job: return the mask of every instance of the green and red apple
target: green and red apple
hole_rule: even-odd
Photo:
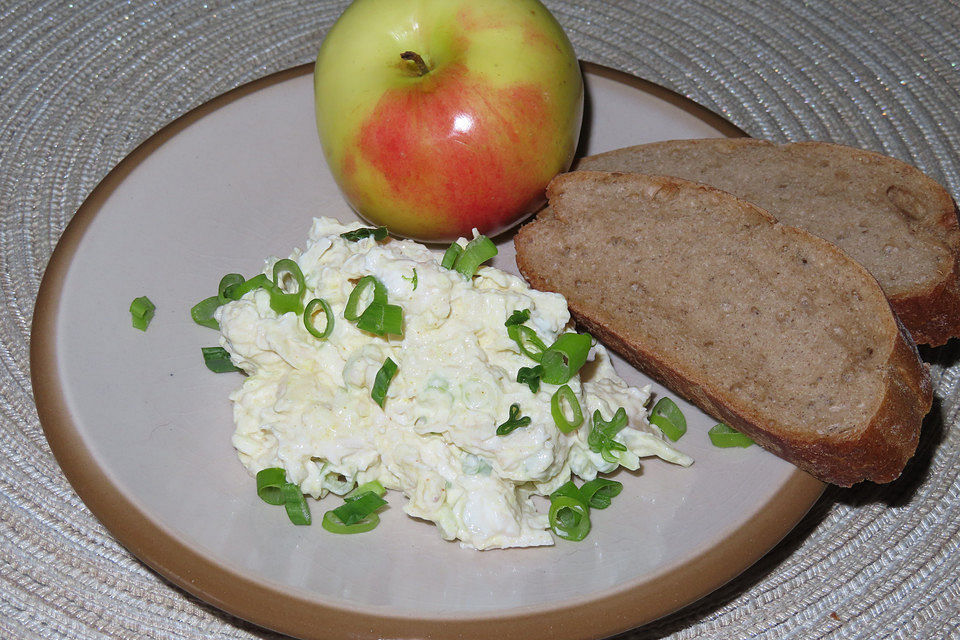
[[[543,206],[545,185],[557,174],[569,169],[579,136],[583,104],[583,82],[573,47],[558,22],[538,0],[355,0],[338,19],[322,43],[314,70],[317,125],[326,160],[346,200],[364,218],[399,235],[426,241],[441,241],[469,235],[473,227],[490,236],[511,227]]]

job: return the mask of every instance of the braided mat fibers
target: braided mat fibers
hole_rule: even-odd
[[[345,6],[345,2],[277,0],[125,2],[120,0],[1,0],[0,11],[0,391],[0,638],[272,638],[277,637],[204,605],[165,582],[122,549],[76,497],[53,458],[36,417],[29,376],[29,338],[33,305],[45,265],[67,222],[90,191],[137,144],[186,111],[242,83],[312,59],[323,35]],[[670,88],[723,115],[753,136],[780,140],[822,139],[873,149],[912,162],[960,196],[960,6],[953,2],[851,1],[673,0],[654,2],[546,2],[566,28],[581,58],[624,70]],[[957,398],[960,385],[960,345],[922,352],[933,367],[936,399],[916,456],[901,479],[891,485],[830,489],[789,537],[737,580],[679,613],[623,637],[633,640],[668,638],[959,638],[960,634],[960,436]]]

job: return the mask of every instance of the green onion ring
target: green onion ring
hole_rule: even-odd
[[[398,370],[398,366],[389,356],[378,371],[376,375],[373,387],[371,391],[371,398],[381,407],[383,408],[388,388],[391,382]]]
[[[215,373],[221,373],[237,371],[242,371],[233,364],[230,358],[230,354],[224,348],[217,346],[205,347],[201,348],[202,356],[206,367],[211,371]]]
[[[585,483],[580,488],[580,493],[583,499],[591,508],[602,509],[609,507],[611,500],[622,492],[623,487],[622,483],[604,478],[596,478]]]
[[[212,329],[219,330],[219,324],[214,317],[214,313],[220,305],[219,296],[212,296],[201,301],[192,307],[190,313],[193,320],[198,324]]]
[[[568,385],[563,385],[555,391],[551,398],[551,413],[557,427],[561,432],[566,434],[571,432],[578,428],[583,422],[583,416],[580,404],[576,396],[572,390]],[[562,402],[565,401],[569,404],[573,414],[572,419],[567,419]]]
[[[273,266],[273,287],[268,290],[271,296],[270,305],[275,312],[281,315],[288,312],[301,313],[303,309],[302,298],[306,290],[305,279],[299,266],[293,259],[280,259]],[[283,287],[282,283],[284,272],[293,277],[297,284],[297,290],[293,292],[287,292]]]
[[[454,269],[457,259],[463,252],[463,247],[456,242],[453,242],[445,252],[441,261],[441,267],[448,269]]]
[[[378,279],[371,275],[367,275],[360,279],[350,294],[347,301],[344,311],[344,318],[351,322],[356,322],[362,314],[358,309],[362,294],[371,286],[373,286],[373,299],[371,303],[378,302],[386,305],[387,297],[387,292],[386,288]]]
[[[353,534],[366,532],[376,528],[380,520],[377,513],[372,513],[363,519],[349,525],[343,523],[333,510],[325,512],[321,524],[324,529],[332,533],[339,534]]]
[[[663,397],[655,404],[650,413],[649,422],[660,428],[667,437],[672,441],[676,441],[685,434],[687,428],[687,424],[683,413],[672,399]]]
[[[306,305],[303,316],[304,325],[307,331],[313,336],[318,339],[323,340],[327,339],[333,331],[335,319],[332,309],[327,301],[322,298],[315,298]],[[323,310],[325,317],[325,325],[323,331],[319,331],[315,326],[314,321],[314,316],[317,310],[317,306]]]
[[[708,431],[708,435],[711,441],[714,446],[723,448],[736,447],[741,447],[745,448],[750,446],[755,443],[750,437],[737,431],[728,425],[723,423],[716,425]]]
[[[272,505],[279,505],[284,503],[284,500],[281,489],[286,482],[285,472],[283,468],[274,467],[263,469],[256,474],[257,495],[265,502]]]
[[[522,353],[536,362],[540,362],[542,355],[546,348],[546,346],[533,329],[524,325],[509,325],[507,329],[508,336],[515,341]],[[532,351],[528,345],[534,347]]]
[[[281,488],[281,492],[283,496],[285,509],[288,517],[293,524],[298,525],[310,525],[312,520],[309,508],[301,489],[298,485],[291,483],[285,483]]]
[[[244,277],[238,273],[229,273],[221,278],[218,288],[218,300],[221,305],[225,304],[231,300],[236,300],[240,297],[233,297],[237,287],[245,281]]]
[[[386,490],[378,480],[372,480],[356,487],[344,496],[345,499],[349,499],[370,492],[374,493],[380,497],[384,497],[386,493]]]
[[[133,300],[130,305],[129,310],[131,314],[132,326],[145,332],[154,316],[156,307],[146,296],[141,296]]]
[[[589,532],[591,527],[589,515],[589,506],[580,498],[567,495],[558,495],[555,497],[551,497],[551,501],[548,516],[551,529],[560,537],[572,541],[579,541],[584,539]]]
[[[551,384],[564,384],[579,371],[586,361],[592,342],[591,334],[565,333],[557,338],[557,340],[542,353],[540,361],[543,369],[542,381]]]
[[[453,268],[466,278],[470,278],[474,275],[481,264],[497,255],[498,251],[495,245],[490,239],[483,235],[479,235],[468,242],[466,246],[463,250],[457,257]]]

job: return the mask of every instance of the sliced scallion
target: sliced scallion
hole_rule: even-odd
[[[496,432],[497,436],[504,436],[509,434],[518,428],[527,427],[531,422],[530,416],[521,416],[520,411],[520,405],[514,402],[509,409],[509,416],[507,421],[497,427]]]
[[[199,325],[214,329],[219,331],[219,324],[214,317],[214,313],[220,305],[220,301],[218,296],[211,296],[199,302],[191,308],[190,313],[193,320]]]
[[[454,241],[445,252],[441,261],[441,267],[453,270],[457,260],[457,258],[463,253],[463,247],[458,243]]]
[[[521,325],[531,318],[530,309],[524,309],[522,310],[514,310],[504,323],[505,326],[509,327],[513,325]]]
[[[626,445],[614,440],[615,435],[627,425],[627,416],[624,408],[620,407],[610,421],[604,421],[599,410],[595,411],[592,417],[592,427],[588,437],[588,447],[593,451],[600,454],[603,459],[611,464],[619,461],[612,451],[627,451]]]
[[[305,279],[299,266],[293,259],[280,259],[273,266],[273,287],[269,290],[271,298],[270,305],[275,312],[281,315],[288,312],[301,313],[303,309],[302,298],[306,290]],[[287,275],[293,278],[297,286],[296,291],[288,292],[284,286],[284,282]]]
[[[218,288],[218,300],[220,305],[225,304],[231,300],[239,299],[239,296],[233,297],[234,293],[237,289],[245,280],[241,274],[237,273],[230,273],[221,278]]]
[[[375,228],[361,228],[340,234],[340,237],[352,242],[356,242],[364,238],[372,236],[376,242],[384,240],[388,234],[388,229],[384,226],[380,226]]]
[[[291,483],[285,483],[281,488],[281,493],[283,497],[283,502],[288,517],[293,524],[298,525],[310,525],[312,520],[310,511],[304,495],[302,491],[298,485]]]
[[[574,482],[570,481],[551,494],[548,516],[550,527],[559,537],[573,541],[579,541],[584,539],[589,532],[591,527],[589,512],[589,505],[584,501]]]
[[[265,288],[268,292],[272,292],[274,286],[272,281],[265,274],[261,273],[248,280],[225,287],[223,291],[223,296],[231,300],[238,300],[247,293],[258,288]]]
[[[401,278],[410,282],[412,286],[412,291],[416,291],[418,284],[418,276],[417,269],[413,267],[412,272],[412,276],[401,276]]]
[[[356,487],[344,496],[345,499],[353,498],[368,492],[372,492],[382,498],[386,494],[386,490],[379,481],[374,480],[365,483]]]
[[[349,493],[343,505],[325,513],[322,523],[323,527],[333,533],[344,534],[361,533],[375,528],[379,522],[379,516],[375,512],[387,503],[375,489],[351,496]],[[382,486],[377,483],[378,487],[382,490]]]
[[[335,321],[334,314],[330,305],[324,298],[315,298],[306,305],[304,311],[303,320],[306,330],[313,336],[320,340],[324,340],[329,337],[333,330]],[[317,316],[318,307],[323,311],[325,318],[325,324],[322,331],[316,328],[315,323],[315,316]]]
[[[344,318],[351,322],[355,322],[359,319],[366,308],[362,311],[358,308],[362,297],[369,287],[373,287],[373,294],[371,304],[376,303],[386,304],[387,298],[387,292],[386,288],[378,279],[371,275],[367,275],[360,279],[350,294],[347,301],[344,311]]]
[[[568,385],[563,385],[555,391],[551,398],[551,414],[558,429],[563,433],[570,433],[579,427],[583,421],[583,416],[581,407],[575,394]],[[568,405],[572,414],[572,418],[567,418],[566,411],[564,404]]]
[[[383,407],[389,386],[398,369],[397,365],[392,359],[388,357],[376,374],[373,387],[371,391],[371,397],[379,406]]]
[[[463,250],[457,257],[453,268],[465,277],[470,278],[474,275],[481,264],[497,255],[498,251],[495,245],[490,239],[485,236],[479,235],[468,242],[466,246]]]
[[[258,472],[256,476],[257,492],[258,496],[265,502],[272,505],[278,505],[283,504],[284,500],[281,489],[286,482],[285,470],[282,468],[274,467],[272,468],[266,468]]]
[[[403,311],[401,306],[374,301],[369,304],[357,321],[357,328],[381,336],[389,334],[403,336]]]
[[[141,296],[133,300],[130,305],[129,310],[131,314],[132,326],[142,331],[146,331],[149,324],[154,316],[156,307],[146,296]]]
[[[546,348],[546,346],[533,329],[527,326],[514,324],[507,326],[507,332],[509,337],[516,342],[521,352],[528,357],[537,362],[540,362],[542,355]]]
[[[676,441],[685,434],[687,427],[685,417],[675,402],[671,398],[663,397],[655,404],[650,413],[649,422],[657,427],[672,441]]]
[[[354,534],[366,532],[376,528],[380,521],[377,513],[372,513],[358,521],[348,525],[343,522],[335,512],[335,510],[325,512],[321,523],[324,529],[332,533],[339,534]]]
[[[566,333],[557,338],[555,342],[542,352],[540,362],[543,369],[542,378],[543,382],[554,384],[564,384],[569,381],[571,377],[577,373],[586,361],[592,341],[590,334]]]
[[[540,387],[542,368],[539,364],[532,367],[521,367],[518,371],[516,381],[522,384],[527,384],[532,393],[537,393]]]
[[[580,488],[580,493],[583,499],[591,508],[602,509],[609,507],[613,498],[620,494],[623,488],[622,483],[604,478],[598,478],[584,483]]]
[[[210,370],[217,373],[240,371],[231,361],[229,353],[223,348],[218,346],[212,347],[203,347],[201,350],[205,366]]]
[[[738,447],[746,448],[755,443],[750,437],[737,431],[725,423],[719,423],[708,431],[708,435],[713,445],[721,448]]]

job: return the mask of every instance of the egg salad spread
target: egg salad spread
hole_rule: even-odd
[[[374,480],[406,496],[405,513],[435,523],[442,537],[476,549],[552,545],[547,515],[537,509],[533,496],[547,496],[576,476],[586,482],[620,467],[637,469],[641,457],[654,456],[685,466],[693,461],[667,443],[661,431],[646,420],[649,389],[630,388],[615,372],[603,345],[590,344],[586,363],[565,382],[568,405],[576,403],[583,417],[598,413],[608,420],[622,408],[628,419],[603,449],[590,441],[589,419],[567,433],[559,428],[552,402],[560,385],[516,381],[520,370],[536,364],[508,325],[513,316],[537,342],[548,345],[573,328],[563,296],[530,289],[520,277],[483,265],[471,276],[443,266],[437,254],[416,242],[371,236],[348,239],[361,226],[318,217],[312,225],[306,249],[290,256],[302,273],[306,299],[323,298],[331,315],[318,314],[317,325],[326,325],[322,338],[306,327],[302,315],[275,312],[265,289],[254,289],[218,308],[215,315],[221,330],[220,344],[247,376],[232,396],[236,428],[232,441],[242,462],[252,474],[278,466],[303,493],[319,500],[329,493],[345,495],[357,486]],[[371,275],[391,306],[402,308],[402,331],[372,332],[349,320],[377,291],[358,291],[358,283]],[[386,388],[379,378],[388,359],[396,366]],[[268,259],[266,274],[277,261]]]

